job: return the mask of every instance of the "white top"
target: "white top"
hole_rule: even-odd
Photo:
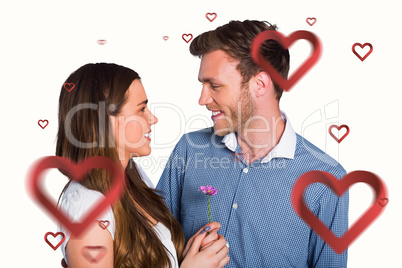
[[[73,222],[81,222],[82,219],[86,212],[90,210],[94,204],[98,203],[104,196],[100,192],[88,189],[79,183],[72,180],[64,193],[63,193],[59,207],[69,218]],[[168,228],[159,221],[153,228],[163,244],[169,252],[167,252],[173,267],[177,268],[179,267],[177,258],[177,254],[173,243],[171,239],[171,234]],[[109,206],[107,210],[95,219],[99,221],[109,221],[107,228],[114,240],[115,232],[115,222],[111,206]],[[70,238],[70,233],[64,226],[60,225],[58,227],[58,232],[63,232],[65,235],[65,240],[61,246],[62,254],[67,264],[68,262],[65,250],[66,245]],[[152,183],[146,174],[136,162],[137,169],[143,180],[149,187],[154,188]]]

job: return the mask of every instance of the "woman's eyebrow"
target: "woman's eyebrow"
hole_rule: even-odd
[[[147,99],[143,101],[136,106],[144,105],[148,103],[148,99]]]

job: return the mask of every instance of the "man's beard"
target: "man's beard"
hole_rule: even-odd
[[[249,91],[248,82],[240,90],[240,94],[236,102],[233,106],[229,107],[228,106],[229,114],[228,116],[225,112],[225,118],[217,120],[221,122],[215,122],[214,127],[214,133],[219,136],[223,136],[228,134],[232,132],[236,132],[241,133],[245,128],[246,124],[250,124],[249,119],[254,115],[255,111],[255,104],[253,100]]]

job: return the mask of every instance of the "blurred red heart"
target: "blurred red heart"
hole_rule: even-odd
[[[97,43],[100,45],[105,45],[107,42],[107,40],[99,39],[101,40],[97,40]]]
[[[305,31],[298,31],[294,32],[288,37],[283,36],[281,33],[273,30],[268,30],[259,33],[254,39],[251,46],[251,52],[252,58],[263,70],[267,72],[276,83],[285,91],[289,91],[292,86],[317,62],[321,53],[321,45],[319,41],[318,37],[311,32]],[[261,45],[267,40],[272,39],[278,42],[281,46],[285,48],[289,48],[293,42],[299,40],[304,39],[310,42],[313,46],[313,52],[310,56],[292,75],[289,79],[286,79],[265,59],[260,50]]]
[[[305,189],[311,184],[316,183],[322,183],[329,187],[337,196],[341,196],[350,186],[356,183],[361,182],[368,184],[374,189],[376,196],[375,200],[387,199],[387,193],[385,185],[380,178],[373,173],[366,171],[354,171],[347,174],[341,179],[339,180],[331,174],[323,171],[314,170],[305,173],[298,178],[294,185],[292,192],[292,204],[297,214],[337,253],[340,254],[376,219],[383,210],[384,206],[375,201],[369,209],[339,238],[330,230],[328,228],[306,205],[303,197]]]
[[[206,15],[205,15],[207,19],[211,22],[212,22],[216,19],[217,15],[216,13],[206,13]]]
[[[28,174],[28,187],[34,199],[40,203],[51,215],[74,235],[79,237],[94,220],[111,205],[119,199],[124,190],[125,182],[125,175],[120,165],[109,158],[98,156],[90,157],[77,164],[66,158],[55,156],[48,156],[37,161],[31,168]],[[57,168],[72,180],[79,181],[91,170],[97,168],[105,169],[109,171],[113,180],[110,191],[106,193],[104,198],[99,202],[85,215],[80,223],[74,223],[52,203],[39,184],[43,176],[44,171],[51,168]]]
[[[106,255],[107,251],[105,247],[103,246],[84,246],[82,249],[82,255],[91,263],[97,263]]]
[[[310,18],[310,17],[306,19],[306,22],[311,26],[312,26],[316,23],[317,19],[313,17]]]

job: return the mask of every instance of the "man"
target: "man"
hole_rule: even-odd
[[[276,26],[257,21],[231,22],[215,30],[201,34],[191,43],[190,52],[202,58],[198,78],[203,83],[199,103],[212,112],[213,127],[184,135],[175,147],[158,184],[157,189],[163,191],[166,203],[175,217],[181,224],[187,240],[208,221],[207,196],[198,191],[199,186],[211,185],[218,189],[218,194],[209,197],[212,220],[220,222],[222,226],[219,232],[224,235],[230,247],[229,251],[230,261],[226,267],[337,267],[346,267],[347,251],[337,254],[296,214],[291,205],[291,191],[295,182],[303,173],[313,170],[327,171],[340,179],[347,173],[337,162],[299,135],[294,132],[286,115],[280,111],[279,106],[282,90],[267,73],[254,63],[250,55],[250,48],[253,38],[259,33],[266,30],[276,30]],[[305,203],[338,237],[348,229],[348,194],[338,197],[325,185],[316,183],[309,186],[305,192]],[[273,40],[268,40],[261,49],[264,57],[286,78],[289,68],[289,52]]]

